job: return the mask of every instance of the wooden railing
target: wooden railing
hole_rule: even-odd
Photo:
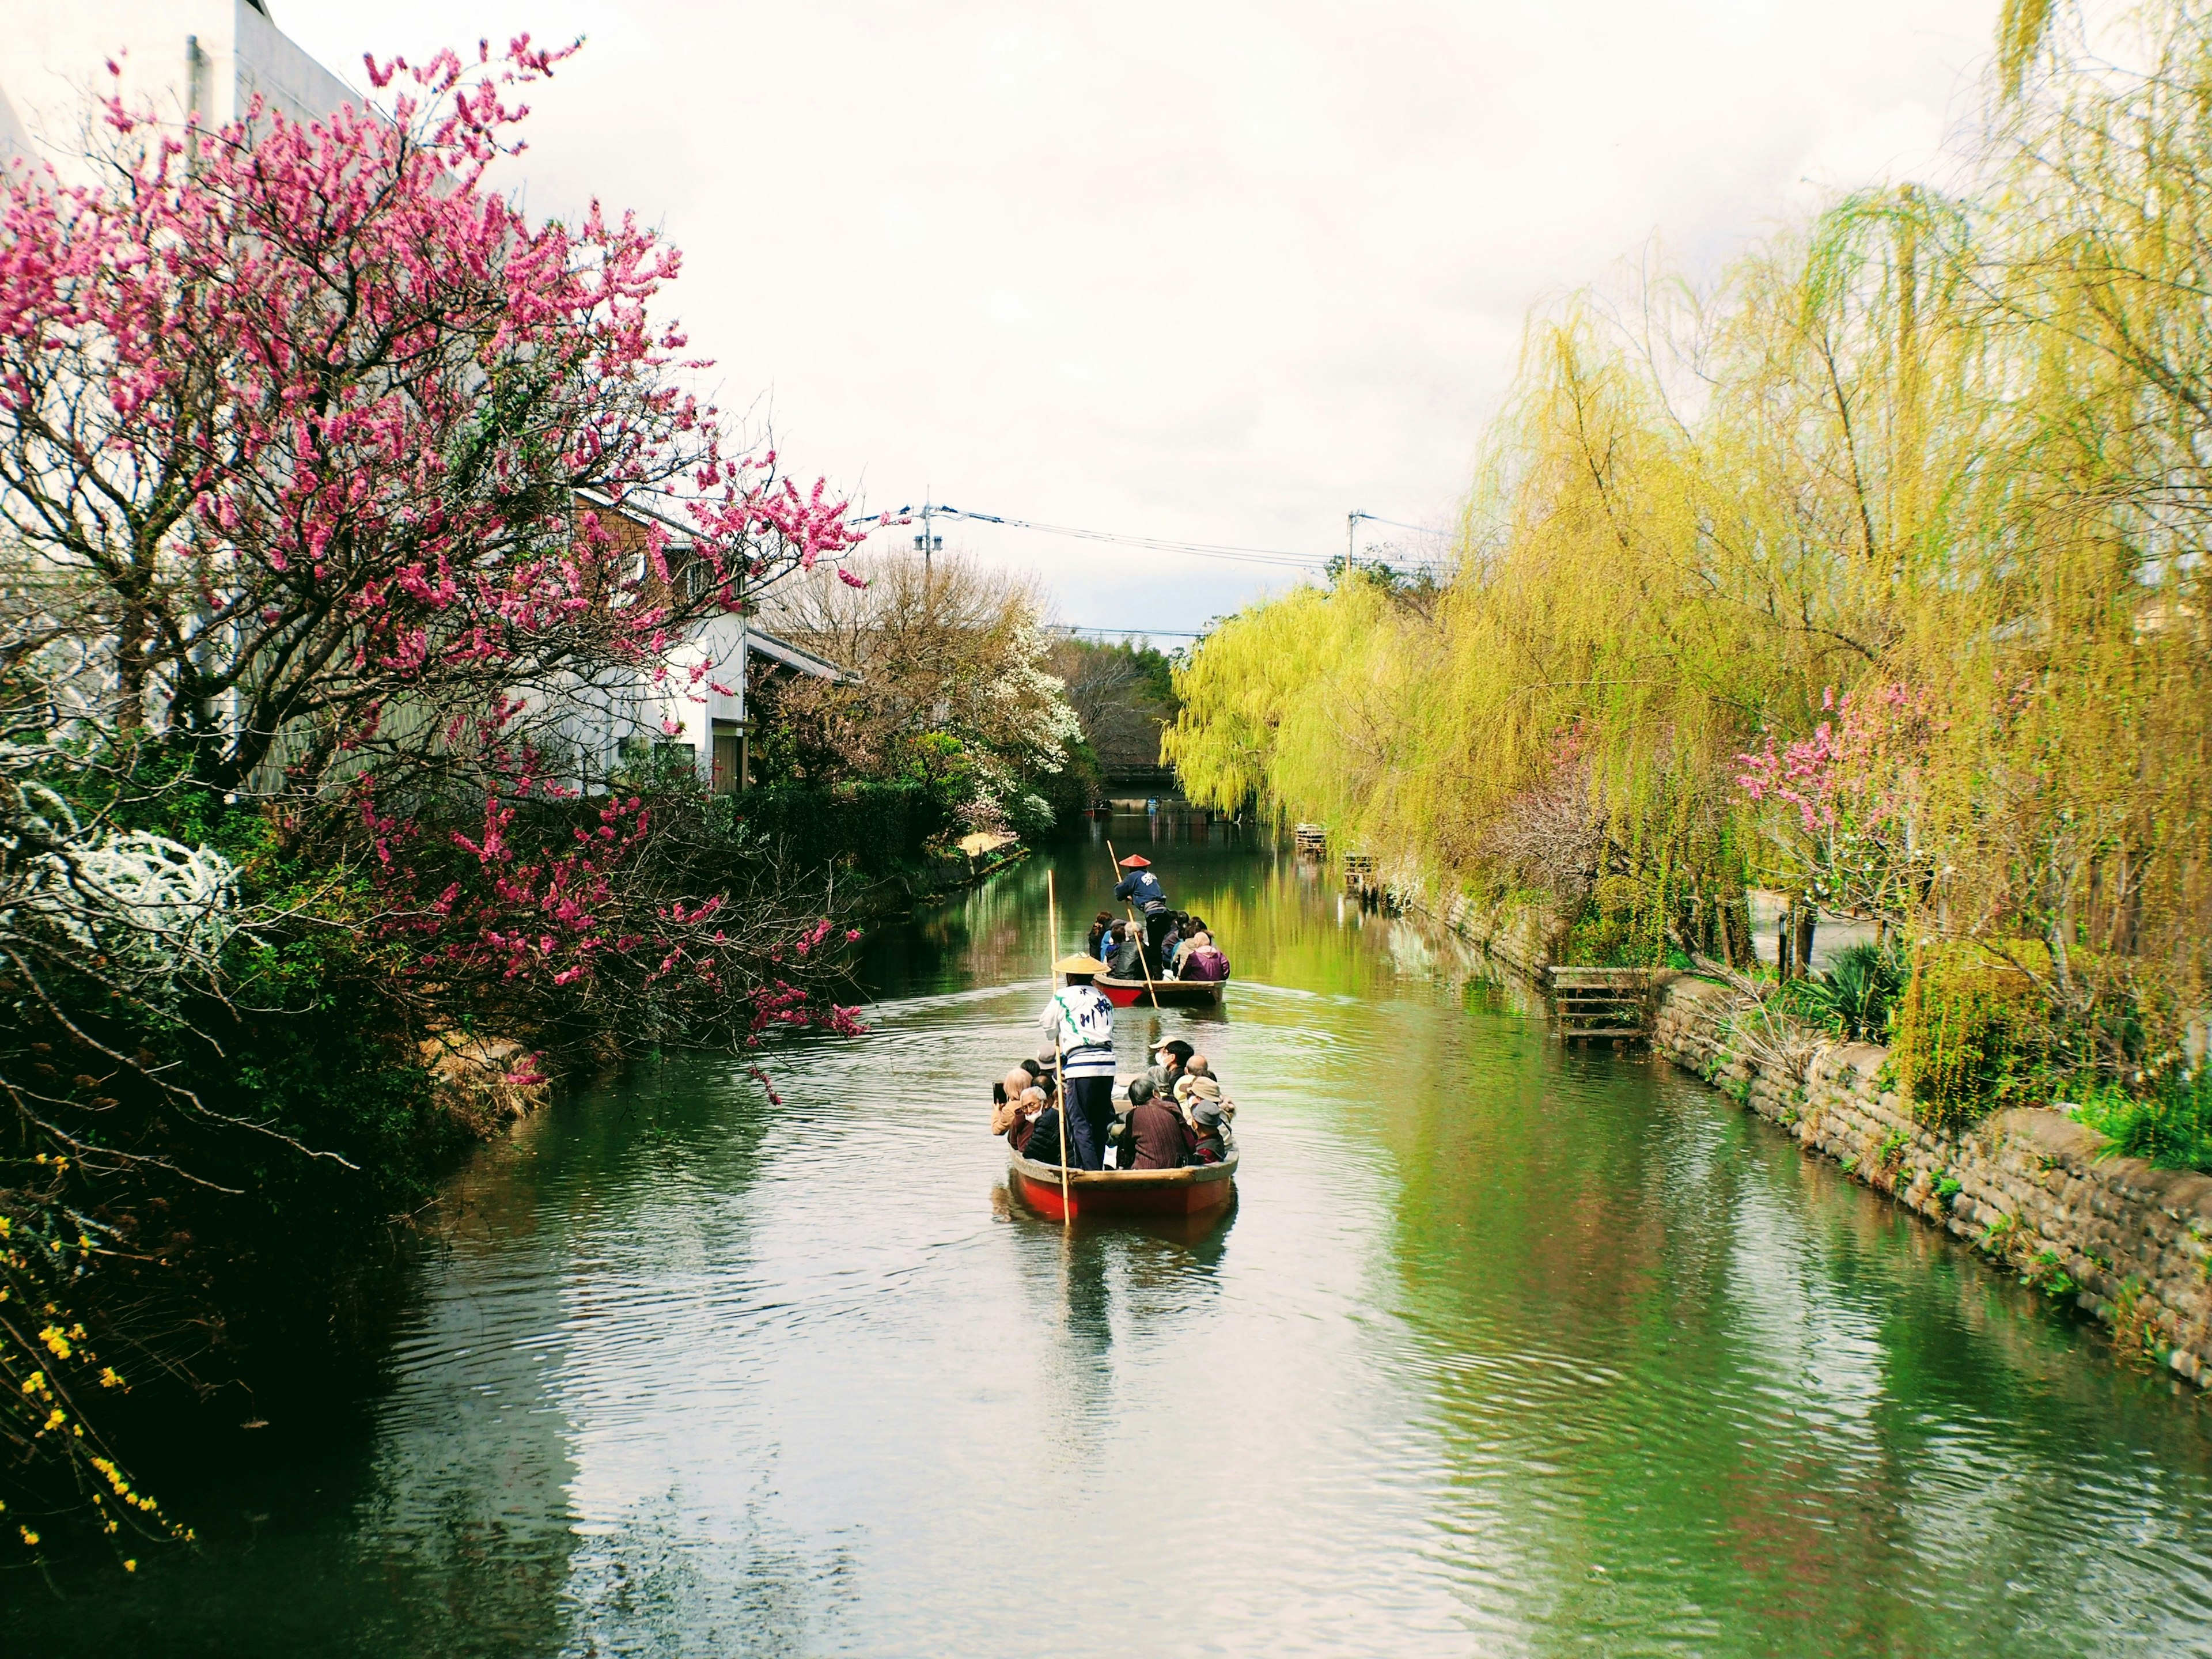
[[[1548,972],[1562,1042],[1595,1039],[1620,1041],[1641,1039],[1648,1036],[1650,994],[1650,970],[1642,968],[1554,967]]]

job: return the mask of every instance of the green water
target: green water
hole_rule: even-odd
[[[1044,873],[1056,868],[1071,940],[1103,887],[1103,848],[1082,844],[1029,864],[879,941],[867,1037],[799,1043],[771,1060],[780,1107],[726,1062],[673,1062],[556,1104],[464,1170],[376,1310],[392,1332],[374,1376],[273,1407],[268,1429],[209,1437],[218,1479],[183,1505],[206,1540],[198,1554],[6,1581],[0,1648],[9,1655],[804,1655],[2106,1654],[2212,1650],[2212,1432],[2195,1395],[2112,1362],[2101,1340],[1691,1079],[1644,1057],[1560,1052],[1518,994],[1414,923],[1362,915],[1288,857],[1232,839],[1148,841],[1143,819],[1114,830],[1157,856],[1173,894],[1206,913],[1237,965],[1224,1012],[1161,1019],[1213,1057],[1241,1105],[1241,1203],[1203,1237],[1059,1229],[1011,1205],[987,1121],[988,1079],[1032,1045],[1046,958]],[[1119,1046],[1133,1070],[1150,1018],[1125,1012]]]

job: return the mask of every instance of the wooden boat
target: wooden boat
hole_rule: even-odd
[[[1115,1006],[1150,1006],[1156,996],[1159,1006],[1213,1007],[1220,1006],[1227,981],[1170,979],[1150,981],[1121,979],[1100,974],[1092,981]]]
[[[1241,1155],[1232,1143],[1223,1163],[1167,1170],[1068,1170],[1066,1198],[1078,1219],[1211,1216],[1227,1207],[1235,1196],[1234,1176]],[[1010,1182],[1017,1194],[1033,1209],[1055,1221],[1064,1218],[1060,1169],[1010,1152]]]

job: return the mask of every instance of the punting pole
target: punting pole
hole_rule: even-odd
[[[1058,1032],[1059,1020],[1055,1020],[1054,1053],[1057,1118],[1059,1130],[1064,1226],[1071,1226],[1073,1218],[1067,1160],[1067,1115],[1070,1109],[1065,1079],[1061,1047]],[[1056,896],[1053,870],[1048,868],[1048,981],[1054,998],[1058,994]]]
[[[1157,1016],[1160,1008],[1149,965],[1148,955],[1139,933],[1139,945],[1140,964],[1144,967],[1147,990]],[[1108,837],[1106,843],[1113,869],[1118,872],[1120,866],[1111,842]],[[1125,910],[1133,926],[1138,925],[1133,907],[1125,902]]]

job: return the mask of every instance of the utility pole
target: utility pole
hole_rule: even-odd
[[[925,554],[925,582],[928,582],[934,551],[941,550],[942,538],[932,533],[932,520],[935,509],[933,504],[926,500],[921,510],[921,533],[915,538],[915,548]]]
[[[1347,541],[1346,567],[1347,573],[1352,568],[1355,562],[1355,532],[1357,521],[1365,515],[1363,512],[1356,510],[1347,514]]]

